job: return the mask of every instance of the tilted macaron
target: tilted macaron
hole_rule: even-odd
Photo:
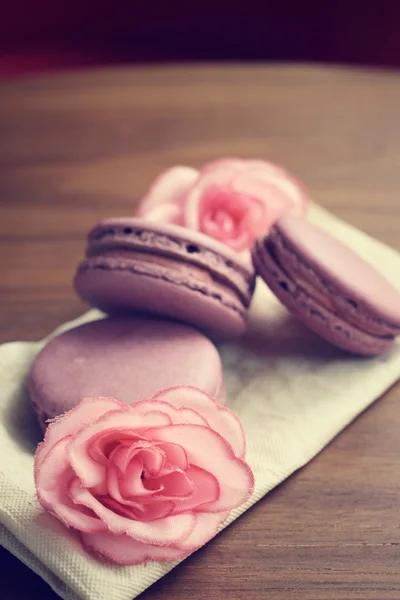
[[[116,218],[102,221],[93,228],[88,235],[87,256],[78,269],[74,282],[75,289],[84,300],[110,314],[141,312],[153,314],[188,323],[216,337],[233,338],[242,334],[245,329],[248,309],[254,289],[254,269],[249,258],[236,253],[227,246],[205,235],[179,226],[161,224],[135,218]]]
[[[343,349],[357,354],[373,356],[389,352],[395,337],[400,333],[400,293],[368,263],[346,246],[307,220],[287,216],[280,219],[269,233],[254,243],[252,251],[254,265],[258,273],[287,308],[311,329],[330,342]]]
[[[33,362],[28,383],[31,400],[43,427],[47,419],[60,415],[76,406],[83,397],[113,397],[124,403],[130,404],[140,399],[149,398],[162,389],[182,385],[200,388],[221,402],[225,403],[225,391],[219,354],[212,342],[200,332],[186,325],[157,319],[111,317],[85,324],[54,337],[41,351]]]

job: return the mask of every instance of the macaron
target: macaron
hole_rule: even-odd
[[[228,246],[205,235],[176,225],[162,224],[135,218],[116,218],[101,221],[89,233],[85,260],[79,265],[74,281],[75,290],[88,303],[110,314],[148,313],[187,323],[206,332],[216,339],[238,337],[245,331],[248,310],[254,290],[255,278],[254,269],[249,256],[243,256],[231,250]]]
[[[54,337],[41,351],[33,362],[28,381],[29,392],[33,406],[43,428],[46,420],[57,416],[73,408],[85,397],[113,397],[128,404],[144,398],[150,398],[158,391],[178,385],[194,386],[207,392],[221,403],[225,403],[225,390],[219,353],[211,341],[200,332],[190,326],[170,321],[146,318],[127,318],[112,317],[85,324]]]
[[[388,353],[396,336],[400,333],[400,293],[371,265],[349,248],[323,230],[306,220],[286,215],[278,221],[268,234],[261,237],[254,244],[252,250],[253,261],[257,272],[291,313],[300,319],[312,330],[333,344],[347,351],[361,355],[372,356]]]

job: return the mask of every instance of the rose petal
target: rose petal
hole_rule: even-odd
[[[281,188],[279,180],[264,181],[260,178],[255,177],[250,173],[245,173],[240,175],[232,182],[232,186],[237,194],[247,194],[249,198],[253,198],[255,202],[255,206],[264,208],[264,214],[257,213],[256,217],[261,218],[271,214],[275,217],[279,216],[284,211],[290,210],[294,204],[292,200]]]
[[[142,515],[144,512],[144,507],[139,503],[133,502],[127,503],[129,502],[123,503],[116,500],[113,497],[106,495],[96,498],[105,506],[113,511],[118,515],[126,517],[130,519],[134,518],[135,519],[141,520]]]
[[[117,447],[110,456],[110,462],[116,466],[122,475],[125,473],[132,459],[139,458],[142,465],[142,469],[154,477],[158,475],[165,463],[165,453],[159,448],[146,441],[139,440],[132,443],[130,447]]]
[[[189,551],[178,548],[162,546],[156,546],[149,544],[144,544],[126,535],[116,535],[109,532],[99,534],[81,534],[82,544],[90,551],[94,552],[120,565],[133,565],[140,564],[148,560],[151,560],[163,562],[175,560],[186,557]]]
[[[152,401],[160,401],[166,403],[179,409],[186,406],[190,406],[191,410],[202,416],[206,420],[208,425],[229,442],[238,458],[244,458],[246,450],[245,445],[245,435],[240,421],[236,415],[226,407],[222,406],[218,403],[210,396],[203,391],[189,386],[177,386],[162,391],[155,395]]]
[[[193,493],[187,498],[180,498],[175,500],[175,508],[174,513],[183,512],[193,510],[197,513],[202,511],[207,512],[207,505],[208,503],[217,501],[220,497],[220,487],[216,477],[209,472],[196,466],[192,465],[187,470],[187,477],[190,478],[194,488]]]
[[[246,167],[245,161],[238,159],[223,159],[206,164],[200,172],[197,180],[190,188],[187,193],[183,212],[184,224],[188,227],[197,230],[201,230],[200,221],[200,204],[206,189],[215,185],[222,186],[230,184],[232,177],[242,170]]]
[[[255,227],[261,228],[266,215],[266,207],[262,200],[249,194],[247,190],[241,191],[235,190],[231,182],[211,184],[203,189],[201,198],[198,207],[200,228],[202,232],[231,246],[236,250],[241,250],[249,245],[253,240]],[[289,200],[287,205],[291,206]]]
[[[166,518],[148,522],[143,522],[131,520],[118,515],[111,510],[104,506],[86,489],[81,487],[78,481],[74,480],[71,485],[70,492],[72,500],[89,508],[105,523],[110,531],[117,534],[125,533],[144,543],[149,543],[161,546],[164,545],[176,544],[186,538],[191,532],[195,524],[195,516],[190,513],[184,513],[177,515],[172,515]]]
[[[129,505],[135,506],[139,498],[153,495],[154,491],[148,490],[144,487],[141,477],[143,469],[143,464],[140,458],[135,458],[130,463],[123,478],[119,478],[117,469],[114,465],[110,465],[107,470],[107,486],[109,495],[119,502]],[[123,502],[125,498],[127,502]]]
[[[131,407],[127,405],[128,411],[117,410],[109,412],[94,422],[78,432],[71,440],[69,450],[69,456],[71,465],[75,472],[82,482],[85,487],[90,488],[100,484],[105,478],[105,466],[96,461],[90,456],[89,449],[95,439],[102,438],[110,433],[119,432],[121,438],[126,438],[130,432],[133,436],[140,435],[141,432],[151,426],[160,426],[170,424],[171,420],[166,414],[153,412],[150,416],[142,415]]]
[[[220,487],[220,498],[208,505],[208,510],[212,512],[231,510],[245,502],[251,495],[254,485],[254,479],[251,469],[243,460],[236,457],[232,448],[228,442],[215,431],[196,425],[171,425],[167,427],[162,427],[146,431],[152,439],[162,441],[175,441],[184,447],[188,457],[189,463],[197,466],[211,473],[218,480]]]
[[[162,497],[175,498],[186,497],[192,495],[193,491],[193,485],[188,475],[182,471],[174,470],[170,472],[155,478],[144,479],[143,482],[145,488],[154,492],[159,492],[159,490]]]
[[[123,497],[126,498],[139,499],[154,495],[155,491],[160,491],[160,487],[154,490],[146,489],[143,484],[141,477],[143,470],[143,461],[138,457],[137,457],[131,461],[125,473],[125,475],[119,482],[119,488]],[[112,494],[117,499],[117,497]]]
[[[50,421],[45,433],[44,441],[39,444],[35,458],[38,468],[46,455],[42,451],[43,448],[49,449],[61,439],[68,435],[74,434],[87,424],[92,422],[99,417],[122,406],[127,407],[113,398],[100,397],[98,398],[85,398],[75,407],[70,411]]]
[[[286,177],[281,179],[279,183],[280,188],[291,198],[294,205],[294,207],[291,212],[294,216],[304,216],[307,212],[309,201],[308,196],[306,190],[301,182],[295,179],[292,175],[285,173]]]
[[[67,437],[58,441],[45,455],[41,457],[41,462],[39,465],[35,460],[35,482],[39,501],[45,509],[53,513],[68,527],[73,527],[82,531],[88,532],[105,531],[107,528],[98,517],[90,515],[88,510],[82,507],[76,506],[69,496],[68,490],[71,480],[75,478],[73,471],[70,467],[68,460],[67,447],[70,439]]]
[[[214,514],[196,514],[196,522],[192,532],[185,540],[180,542],[178,546],[155,546],[148,544],[141,544],[126,535],[116,535],[108,532],[96,534],[82,534],[82,542],[88,549],[100,554],[119,564],[131,565],[141,563],[147,560],[170,561],[186,557],[213,538],[217,533],[220,525],[229,517],[229,512]]]
[[[196,524],[191,534],[186,539],[179,543],[180,548],[188,552],[192,552],[196,550],[213,538],[218,532],[219,526],[226,520],[230,513],[230,511],[223,512],[214,514],[210,513],[196,513]]]
[[[88,445],[88,453],[93,460],[103,465],[107,465],[110,459],[116,452],[120,452],[128,464],[130,459],[140,448],[153,446],[143,436],[129,430],[125,435],[120,433],[122,432],[118,429],[105,432],[100,432],[94,436]]]
[[[155,477],[159,474],[163,467],[166,461],[165,454],[160,448],[156,447],[149,448],[143,448],[139,451],[138,455],[143,462],[143,469],[146,475],[151,475],[149,476]]]
[[[262,233],[266,232],[278,218],[289,212],[303,217],[307,209],[308,199],[303,186],[282,168],[274,164],[259,160],[223,159],[206,164],[199,174],[197,181],[189,188],[183,208],[183,225],[202,232],[227,244],[239,253],[248,250],[255,239]]]
[[[176,444],[172,443],[158,443],[157,446],[161,451],[165,453],[166,460],[167,462],[184,471],[188,470],[188,462],[186,453],[184,449],[180,446]]]
[[[190,424],[207,425],[207,419],[188,402],[178,407],[175,405],[164,400],[164,398],[159,394],[157,394],[150,399],[142,400],[132,405],[140,414],[147,415],[153,411],[161,412],[168,415],[171,419],[171,423],[178,424]]]
[[[184,166],[176,166],[164,172],[155,180],[147,194],[140,203],[137,211],[137,215],[155,220],[160,220],[171,223],[179,223],[180,219],[181,206],[187,191],[198,178],[198,170]],[[160,206],[165,207],[171,207],[167,211],[157,212]]]
[[[261,161],[262,164],[249,169],[249,174],[256,179],[261,180],[267,183],[269,182],[282,190],[290,199],[294,207],[294,213],[298,216],[304,215],[308,207],[308,201],[309,203],[307,192],[303,184],[283,168],[273,164]],[[265,165],[270,165],[268,170]]]
[[[193,486],[189,477],[181,470],[174,467],[163,468],[159,475],[153,476],[149,473],[143,477],[143,464],[139,456],[136,459],[132,460],[127,469],[124,477],[119,478],[114,465],[110,465],[108,472],[109,490],[111,496],[117,500],[123,502],[123,498],[133,499],[137,502],[143,502],[160,501],[166,498],[170,498],[174,499],[177,496],[189,496],[193,491]]]
[[[289,179],[287,175],[283,176],[282,175],[269,177],[264,173],[254,173],[250,172],[241,174],[231,183],[238,193],[246,193],[262,201],[267,211],[266,215],[272,220],[270,225],[282,215],[292,211],[297,212],[301,209],[299,216],[304,213],[306,204],[303,198],[303,192],[299,186],[294,185],[293,180]]]
[[[102,498],[102,503],[107,507],[114,511],[117,515],[141,521],[151,521],[156,519],[165,518],[173,513],[175,506],[174,501],[166,500],[155,503],[144,504],[138,508],[128,506],[124,504],[121,504],[112,498],[108,497]]]

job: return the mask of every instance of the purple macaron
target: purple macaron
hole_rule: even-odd
[[[116,218],[102,221],[89,232],[86,258],[79,266],[74,282],[77,293],[90,304],[99,308],[110,314],[133,313],[138,312],[154,314],[190,324],[217,338],[232,338],[240,336],[245,331],[248,309],[253,293],[255,280],[254,269],[249,259],[234,252],[227,246],[205,235],[174,225],[165,225],[135,218]]]
[[[39,353],[33,363],[28,382],[31,401],[43,427],[47,419],[60,415],[76,406],[83,397],[113,397],[128,404],[144,398],[151,398],[157,391],[179,385],[191,386],[200,388],[221,402],[225,403],[225,390],[219,353],[210,340],[197,330],[184,324],[148,318],[127,318],[112,317],[85,324],[54,337]]]
[[[343,349],[356,354],[371,356],[383,354],[389,351],[395,338],[400,332],[400,293],[368,263],[346,246],[323,230],[303,219],[287,216],[279,220],[269,233],[255,242],[252,251],[254,265],[258,273],[287,308],[311,329],[330,342]]]

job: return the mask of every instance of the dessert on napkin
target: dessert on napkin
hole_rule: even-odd
[[[108,339],[112,341],[92,398],[80,398],[86,394],[85,363],[92,378],[97,376],[90,349],[93,338],[89,332],[103,329],[99,322],[39,343],[15,342],[0,347],[0,371],[4,400],[0,408],[0,445],[7,462],[0,468],[0,542],[39,574],[66,600],[127,600],[134,597],[223,528],[314,455],[400,376],[400,350],[395,340],[400,324],[399,292],[390,284],[400,279],[400,255],[311,204],[300,183],[282,169],[260,160],[223,159],[198,170],[177,166],[159,177],[139,206],[139,219],[102,222],[89,236],[88,255],[77,274],[76,290],[94,304],[110,311]],[[245,334],[236,341],[218,341],[226,390],[226,407],[199,389],[207,379],[208,393],[221,388],[218,353],[199,332],[184,340],[189,353],[191,340],[205,340],[201,361],[211,359],[191,381],[176,381],[176,386],[140,399],[133,393],[129,406],[129,383],[134,387],[148,365],[139,350],[119,352],[115,323],[124,323],[133,339],[139,312],[148,314],[161,329],[188,327],[164,320],[181,320],[220,339]],[[38,414],[56,417],[47,427],[44,442],[35,449],[40,436],[25,385],[33,362],[30,385]],[[163,369],[162,344],[155,355],[143,335],[143,348],[158,369]],[[113,356],[118,355],[131,369],[114,365],[122,386],[108,384],[113,372]],[[80,320],[63,326],[63,331],[105,316],[93,310]],[[271,288],[259,277],[252,302],[254,283],[254,268]],[[59,394],[68,401],[51,403],[50,396]],[[111,387],[117,397],[119,388],[124,398],[108,398]],[[185,357],[176,372],[192,363]],[[292,318],[274,294],[290,309]],[[104,395],[97,385],[104,380]],[[69,394],[76,389],[76,402]]]

